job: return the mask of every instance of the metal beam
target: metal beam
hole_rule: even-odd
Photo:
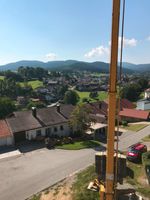
[[[114,198],[114,144],[115,128],[116,108],[116,91],[117,73],[118,53],[118,44],[119,30],[119,26],[120,6],[120,0],[113,0],[113,4],[112,21],[112,26],[111,45],[111,53],[110,68],[110,72],[109,91],[109,96],[108,115],[108,124],[107,143],[107,150],[106,169],[106,200],[113,200]]]

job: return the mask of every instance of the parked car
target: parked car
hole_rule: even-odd
[[[140,162],[142,158],[142,153],[148,152],[147,151],[147,146],[141,143],[136,143],[138,144],[135,144],[129,147],[127,153],[127,158],[129,161],[136,162]]]

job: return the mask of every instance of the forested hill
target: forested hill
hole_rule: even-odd
[[[57,70],[61,71],[68,70],[72,71],[73,70],[78,70],[82,71],[84,70],[96,72],[105,72],[105,73],[109,72],[109,64],[107,63],[96,61],[98,62],[83,62],[74,60],[58,61],[51,61],[47,62],[37,61],[30,60],[32,61],[25,60],[24,61],[20,61],[3,65],[0,66],[0,71],[10,70],[14,71],[18,69],[18,67],[22,66],[37,67],[42,67],[46,69],[53,70]],[[150,64],[145,64],[137,65],[130,63],[123,63],[123,70],[125,73],[140,72],[150,71]]]

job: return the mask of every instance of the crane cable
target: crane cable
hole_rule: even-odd
[[[117,104],[117,131],[116,152],[115,171],[115,198],[116,196],[117,181],[118,169],[118,156],[119,140],[119,128],[120,120],[119,113],[121,108],[119,107],[121,107],[120,103],[121,101],[120,94],[121,90],[122,76],[122,62],[123,54],[124,38],[124,28],[125,12],[125,0],[123,0],[123,6],[122,10],[123,9],[122,13],[121,32],[121,36],[120,53],[120,61],[119,72],[118,85],[117,83],[118,87],[118,91]]]

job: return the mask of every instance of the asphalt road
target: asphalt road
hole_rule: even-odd
[[[0,160],[0,200],[23,200],[35,193],[44,189],[52,185],[61,180],[67,176],[73,173],[86,167],[94,162],[94,158],[95,150],[93,149],[87,149],[76,151],[54,150],[48,150],[44,148],[43,149],[27,153],[17,158],[13,158],[8,160]],[[139,133],[128,132],[120,136],[119,146],[120,150],[124,150],[132,144],[137,142],[150,133],[150,125],[144,129],[138,132]]]

